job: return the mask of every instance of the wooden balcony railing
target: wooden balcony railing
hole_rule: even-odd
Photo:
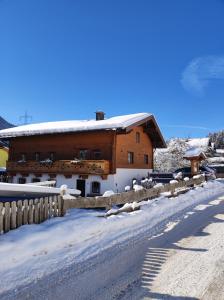
[[[70,175],[74,174],[91,175],[89,174],[96,175],[108,175],[110,172],[110,162],[107,160],[84,160],[80,161],[62,160],[52,162],[48,160],[40,162],[32,161],[23,162],[23,161],[16,162],[14,161],[7,161],[7,171],[10,173],[38,173],[59,174]]]

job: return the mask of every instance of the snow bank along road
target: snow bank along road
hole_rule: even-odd
[[[0,255],[5,259],[1,261],[0,272],[0,299],[7,299],[224,299],[224,289],[223,285],[224,267],[224,182],[214,182],[171,200],[164,197],[148,202],[144,202],[141,211],[108,218],[98,218],[95,212],[91,211],[73,210],[66,218],[48,221],[44,226],[25,226],[0,237]]]

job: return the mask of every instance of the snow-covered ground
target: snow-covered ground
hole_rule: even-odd
[[[72,264],[80,262],[98,254],[102,251],[110,248],[116,244],[120,244],[146,231],[153,230],[160,222],[167,221],[174,215],[193,205],[201,203],[206,200],[212,199],[219,195],[224,194],[224,183],[217,181],[213,182],[205,183],[203,187],[199,187],[175,198],[170,198],[162,197],[141,203],[141,210],[130,213],[124,213],[106,218],[103,211],[74,209],[69,211],[64,218],[57,218],[49,220],[39,225],[27,225],[1,236],[0,237],[0,253],[1,257],[0,272],[1,279],[0,286],[0,293],[8,292],[6,290],[14,290],[21,285],[26,285],[54,272]]]

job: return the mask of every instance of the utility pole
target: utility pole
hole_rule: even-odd
[[[26,125],[30,122],[28,121],[32,121],[32,117],[30,114],[29,116],[26,110],[24,115],[19,117],[20,122],[22,120],[24,120],[23,125]]]

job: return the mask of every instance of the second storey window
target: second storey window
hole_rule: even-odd
[[[21,155],[21,160],[25,162],[26,160],[26,155],[27,154],[23,153]]]
[[[132,152],[128,152],[128,164],[133,164],[134,162],[134,153]]]
[[[136,143],[140,143],[140,133],[138,132],[136,132]]]
[[[54,161],[55,157],[55,153],[54,152],[50,152],[50,153],[49,157],[51,161]]]
[[[149,156],[146,154],[144,154],[144,164],[148,164],[149,162]]]
[[[35,161],[40,161],[40,154],[41,153],[37,152],[35,154]]]
[[[88,156],[88,150],[86,149],[80,149],[79,154],[79,159],[84,160],[86,160]]]
[[[94,150],[93,153],[94,160],[100,160],[102,158],[101,151],[99,150]]]

